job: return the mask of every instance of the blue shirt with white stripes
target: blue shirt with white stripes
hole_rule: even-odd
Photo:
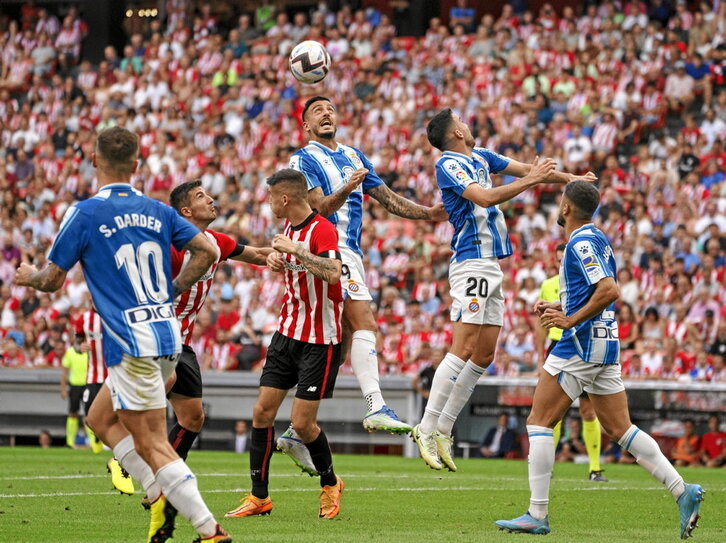
[[[583,307],[590,299],[598,282],[605,278],[618,276],[612,247],[604,233],[591,224],[587,224],[573,232],[566,246],[560,269],[560,299],[564,314],[570,316]],[[599,314],[569,330],[564,331],[561,339],[551,352],[555,356],[566,359],[576,355],[586,362],[596,364],[618,364],[620,344],[619,345],[618,327],[615,315],[615,301]]]
[[[504,170],[509,164],[509,159],[484,148],[473,148],[472,157],[446,150],[436,164],[436,181],[442,193],[442,200],[454,230],[451,246],[453,253],[451,262],[458,262],[470,259],[495,257],[503,258],[512,254],[512,248],[503,214],[497,205],[484,208],[463,197],[463,193],[470,184],[477,183],[485,189],[490,189],[492,185],[490,174]]]
[[[363,206],[363,193],[383,183],[370,161],[360,150],[339,143],[336,151],[316,142],[310,142],[307,146],[294,153],[290,160],[289,167],[303,173],[307,181],[309,191],[319,186],[326,197],[335,192],[347,183],[351,175],[358,169],[365,168],[369,171],[361,185],[351,192],[346,201],[333,215],[327,218],[336,226],[339,236],[339,246],[348,248],[363,256],[360,244],[362,228]]]
[[[103,323],[104,355],[107,366],[118,364],[124,353],[137,357],[170,355],[182,351],[179,324],[174,312],[170,244],[180,250],[200,231],[183,218],[171,207],[145,196],[127,184],[111,184],[103,187],[94,197],[74,204],[66,213],[49,254],[50,261],[68,272],[79,260],[94,303]]]

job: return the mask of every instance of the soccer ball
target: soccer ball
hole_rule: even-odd
[[[313,40],[308,40],[300,43],[294,47],[289,57],[289,68],[295,78],[303,83],[310,84],[316,83],[325,78],[329,70],[331,62],[330,55],[322,44]]]

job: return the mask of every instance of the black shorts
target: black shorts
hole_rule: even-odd
[[[175,369],[176,373],[176,381],[169,392],[193,398],[201,398],[203,393],[201,373],[195,352],[190,346],[183,345],[181,354],[179,358]]]
[[[549,356],[554,348],[558,342],[557,340],[551,340],[551,342],[545,354],[545,359]],[[580,398],[590,399],[587,393],[588,392],[583,391],[580,396]]]
[[[79,413],[81,402],[85,389],[85,385],[78,386],[70,385],[69,396],[68,413]]]
[[[332,397],[340,363],[341,345],[305,343],[285,336],[276,331],[267,352],[266,360],[260,379],[260,385],[283,390],[288,390],[297,385],[296,397],[307,400],[314,401]]]
[[[87,384],[83,393],[84,413],[88,415],[90,408],[98,393],[103,385],[103,383],[93,383],[91,384]]]

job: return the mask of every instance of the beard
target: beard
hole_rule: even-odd
[[[557,223],[560,227],[564,227],[565,225],[565,218],[561,212],[558,214]]]
[[[333,130],[329,132],[322,133],[319,129],[315,132],[315,136],[321,139],[329,140],[333,140],[335,137],[337,131],[337,127],[333,127]]]

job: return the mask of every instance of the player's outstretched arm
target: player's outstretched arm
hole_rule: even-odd
[[[381,203],[386,210],[393,214],[404,218],[422,220],[428,220],[440,222],[448,219],[448,216],[442,204],[438,204],[432,207],[428,207],[417,204],[399,195],[383,184],[367,190],[367,193]]]
[[[267,259],[268,255],[274,252],[274,249],[270,247],[263,247],[259,248],[246,245],[242,253],[230,258],[232,260],[243,262],[256,265],[265,266],[267,263]]]
[[[308,191],[308,202],[311,208],[315,209],[324,217],[330,217],[345,203],[348,197],[364,180],[369,171],[364,168],[355,171],[351,176],[346,184],[337,191],[325,196],[321,187],[316,187]]]
[[[336,258],[330,258],[315,255],[298,243],[295,243],[286,236],[278,233],[273,240],[272,246],[278,252],[291,254],[304,264],[308,271],[317,277],[331,284],[338,284],[342,271],[342,262]]]
[[[192,287],[207,271],[214,262],[217,257],[215,250],[207,239],[205,234],[200,232],[191,239],[184,247],[191,255],[190,260],[173,282],[174,290],[174,299],[182,293]]]
[[[52,262],[39,272],[36,267],[27,263],[23,262],[16,271],[14,283],[19,286],[28,286],[40,291],[49,292],[53,292],[57,290],[64,284],[67,272]]]
[[[546,182],[554,170],[555,166],[555,162],[551,159],[545,159],[540,161],[538,157],[532,165],[525,165],[521,163],[516,163],[525,166],[531,166],[528,172],[518,179],[508,184],[493,188],[486,189],[477,183],[470,183],[463,192],[462,196],[480,206],[485,208],[505,202],[540,183]],[[503,171],[512,175],[517,175],[508,171],[511,165],[501,171]]]
[[[553,169],[549,176],[543,180],[543,182],[561,184],[566,184],[573,181],[582,180],[589,182],[596,182],[597,178],[593,172],[588,172],[583,175],[577,175],[560,171]],[[510,159],[509,165],[500,172],[508,175],[512,175],[520,178],[530,174],[537,161],[531,165]]]
[[[594,317],[604,311],[607,307],[618,299],[620,294],[618,285],[612,277],[603,277],[596,285],[592,295],[586,304],[576,312],[570,316],[565,316],[562,311],[550,308],[545,310],[540,318],[542,325],[548,329],[553,327],[557,327],[566,330],[574,327],[581,323]]]

